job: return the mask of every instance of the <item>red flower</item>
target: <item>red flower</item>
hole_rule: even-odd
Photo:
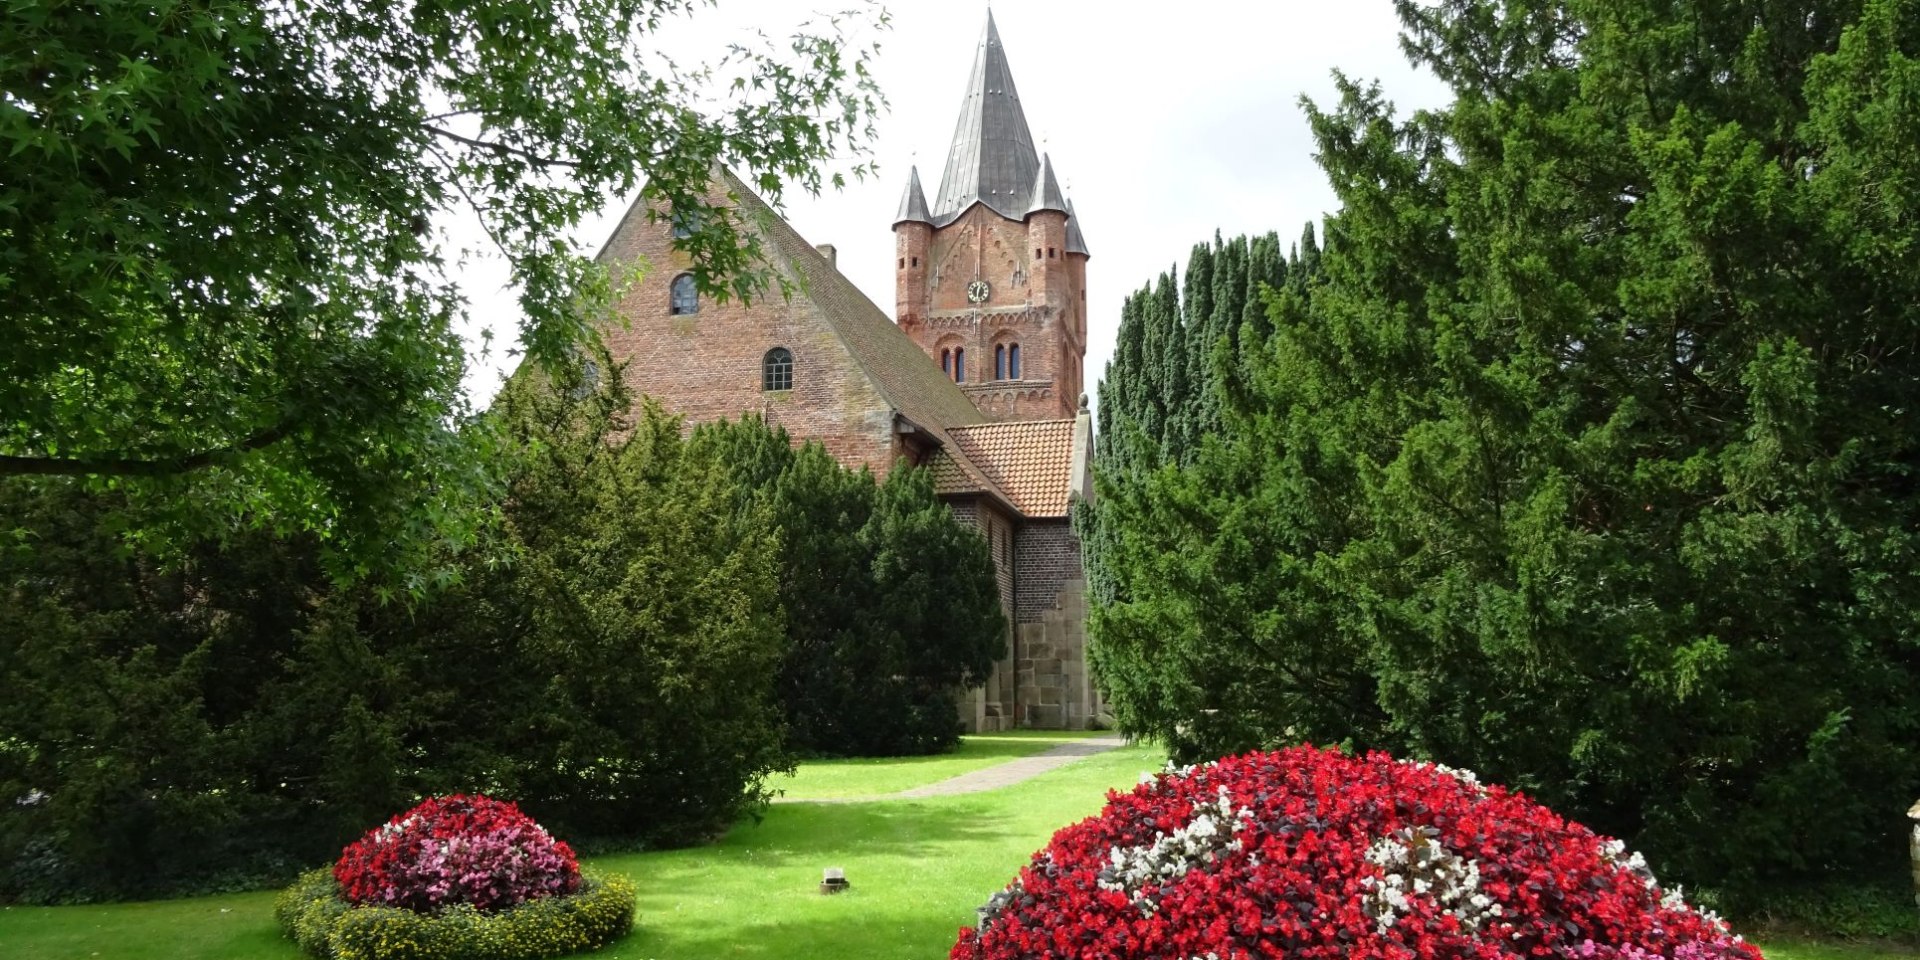
[[[979,928],[963,928],[951,960],[1289,957],[1305,960],[1555,957],[1570,960],[1761,960],[1759,952],[1728,932],[1723,923],[1662,891],[1635,855],[1521,796],[1439,767],[1302,747],[1273,753],[1255,753],[1157,777],[1126,794],[1112,793],[1102,814],[1059,831],[1007,889],[982,908]]]
[[[539,897],[575,892],[579,885],[579,866],[572,849],[553,838],[514,804],[480,796],[454,795],[432,798],[399,815],[346,848],[333,870],[345,898],[353,903],[380,904],[430,912],[451,904],[466,903],[482,910],[500,909]]]

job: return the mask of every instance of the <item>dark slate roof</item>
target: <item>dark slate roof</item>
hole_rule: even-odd
[[[990,11],[970,75],[937,200],[932,211],[937,226],[944,226],[977,202],[983,202],[1008,219],[1022,220],[1030,202],[1032,188],[1040,165],[993,17]]]
[[[917,171],[917,165],[911,168],[910,181],[903,195],[894,225],[907,222],[925,222],[931,224],[932,219]]]
[[[1030,215],[1044,210],[1050,210],[1068,213],[1068,207],[1053,171],[1049,156],[1043,155],[1038,173],[1030,191],[1031,201],[1026,213]]]
[[[1065,249],[1067,253],[1075,253],[1090,256],[1072,202],[1069,198],[1066,202],[1068,217],[1066,224]]]
[[[791,267],[803,289],[798,294],[813,301],[878,391],[895,411],[934,433],[945,443],[944,427],[980,423],[988,419],[952,381],[940,371],[934,361],[813,246],[730,171],[721,170],[725,188],[738,197],[738,208],[745,222],[758,229],[766,241],[771,262]]]

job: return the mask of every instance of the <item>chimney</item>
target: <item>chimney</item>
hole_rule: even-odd
[[[816,249],[827,261],[827,262],[837,270],[837,248],[830,244],[817,244]]]

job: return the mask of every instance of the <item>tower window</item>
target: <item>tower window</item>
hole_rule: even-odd
[[[918,268],[918,260],[917,256],[911,258],[911,263],[914,267]]]
[[[1040,248],[1035,248],[1035,252],[1034,259],[1038,260],[1042,258],[1042,252]]]
[[[793,358],[791,352],[783,347],[777,347],[768,351],[763,358],[763,392],[787,391],[792,389],[793,379]]]
[[[953,360],[952,375],[956,383],[966,383],[965,364],[965,353],[964,348],[953,348]]]
[[[1008,345],[1008,379],[1017,380],[1021,379],[1021,370],[1020,347],[1018,343]]]
[[[1007,353],[1005,345],[996,345],[994,360],[994,380],[1007,380]]]
[[[670,313],[675,315],[695,314],[699,308],[697,287],[693,275],[684,273],[675,277],[671,284],[671,300]]]
[[[1047,248],[1047,258],[1052,259],[1056,258],[1056,248]]]
[[[951,377],[952,373],[951,361],[952,362],[951,350],[942,349],[940,361],[943,373]]]
[[[906,266],[906,258],[900,258],[898,265],[899,268],[904,269]]]

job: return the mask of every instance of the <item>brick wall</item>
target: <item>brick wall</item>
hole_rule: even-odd
[[[900,263],[897,267],[897,315],[905,319],[904,328],[937,363],[942,349],[963,346],[966,352],[965,390],[980,409],[1000,419],[1042,419],[1071,417],[1076,410],[1084,352],[1084,257],[1063,254],[1064,219],[1056,214],[1037,214],[1033,223],[1007,220],[982,203],[929,236],[910,224],[899,230]],[[1021,377],[995,381],[994,347],[1015,343],[1021,344]],[[984,304],[969,303],[965,287],[976,278],[988,280],[992,293]]]
[[[670,314],[670,284],[687,266],[686,258],[671,248],[671,227],[665,222],[648,222],[644,208],[628,212],[601,256],[617,266],[643,259],[652,269],[615,306],[628,325],[602,331],[613,358],[627,363],[626,380],[634,391],[659,399],[666,408],[696,423],[757,413],[772,424],[785,427],[794,438],[818,440],[841,462],[854,467],[865,464],[883,477],[899,453],[890,410],[816,306],[799,291],[790,300],[769,292],[748,308],[735,299],[723,304],[702,297],[696,313]],[[768,350],[782,346],[793,354],[793,388],[788,391],[762,391],[762,362]]]
[[[1083,579],[1080,544],[1068,520],[1028,520],[1016,541],[1015,577],[1019,585],[1015,614],[1017,623],[1039,623],[1046,612],[1057,608],[1062,589]]]

